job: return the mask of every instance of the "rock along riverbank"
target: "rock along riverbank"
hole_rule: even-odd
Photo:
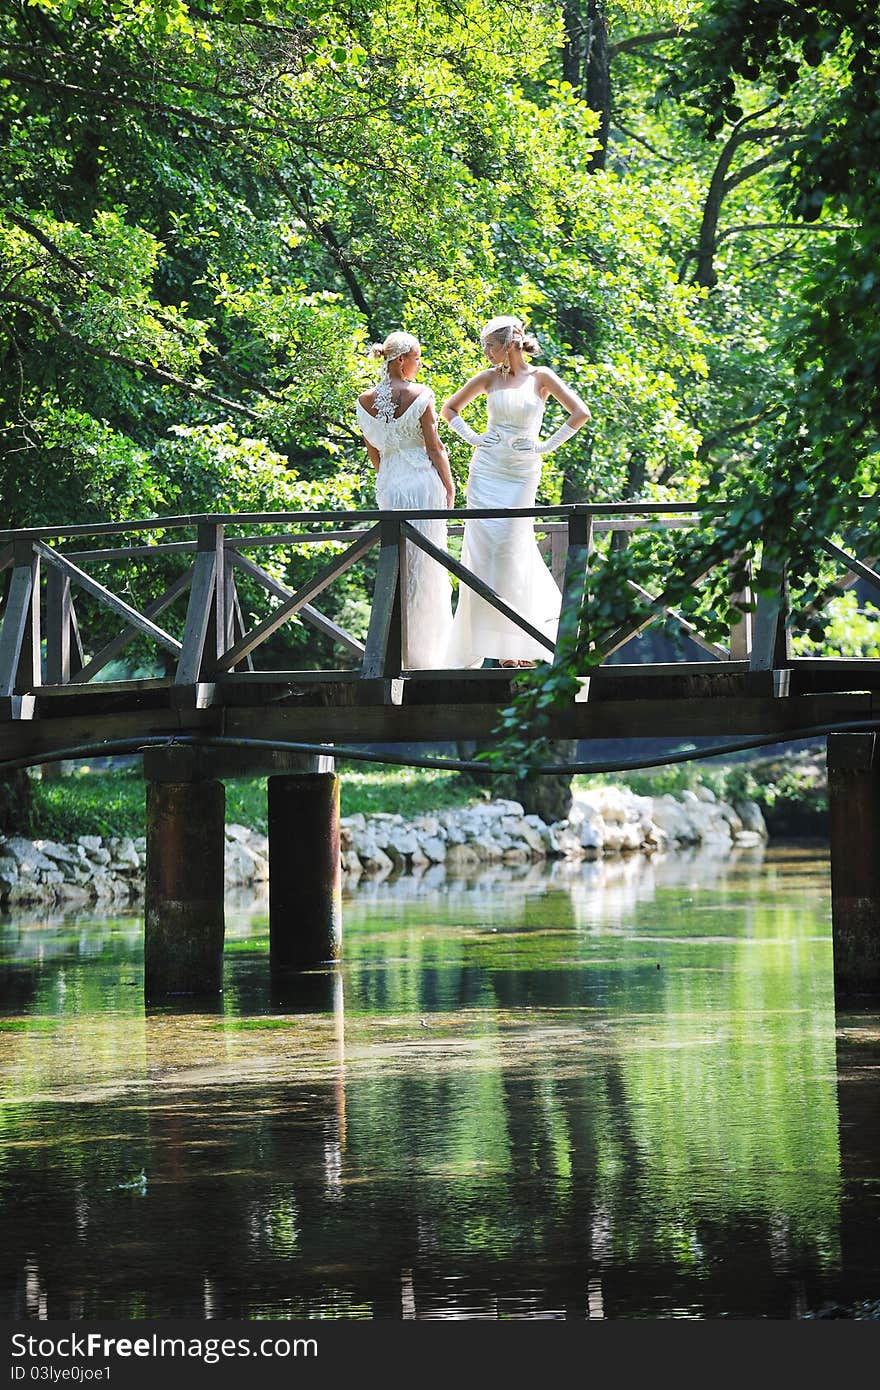
[[[622,786],[601,786],[576,796],[567,819],[549,825],[511,800],[481,802],[408,819],[394,813],[356,814],[341,819],[341,868],[349,882],[424,871],[431,865],[442,864],[450,874],[465,875],[487,865],[522,864],[548,859],[580,860],[640,853],[649,855],[709,843],[720,849],[761,844],[768,836],[761,810],[754,801],[735,805],[717,800],[711,789],[700,786],[679,796],[640,796]],[[106,911],[137,905],[143,899],[146,856],[146,838],[81,836],[72,844],[0,836],[0,907],[7,909],[26,904],[72,907],[94,905]],[[226,827],[225,865],[227,890],[240,890],[265,884],[269,877],[268,838],[259,832],[234,823]]]

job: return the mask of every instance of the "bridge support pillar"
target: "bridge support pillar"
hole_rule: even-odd
[[[840,1000],[859,995],[880,996],[880,736],[873,733],[841,733],[828,735],[827,748],[831,850],[832,918],[835,998]]]
[[[314,969],[340,959],[341,952],[340,794],[338,777],[332,772],[307,772],[268,778],[269,888],[271,974],[276,982],[304,970]]]
[[[211,995],[222,991],[224,920],[225,787],[215,780],[154,780],[146,768],[147,774],[147,854],[145,908],[145,997],[149,1002],[171,995]],[[154,756],[151,771],[174,777],[173,756],[167,766],[158,766]]]

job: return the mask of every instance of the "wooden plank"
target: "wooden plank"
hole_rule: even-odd
[[[407,664],[407,655],[409,643],[409,569],[410,557],[408,553],[408,544],[401,530],[398,534],[398,547],[399,567],[397,589],[397,622],[399,629],[399,643],[400,663],[397,670],[388,673],[397,676]],[[396,663],[392,660],[392,668]]]
[[[334,684],[360,681],[360,671],[356,669],[308,669],[263,670],[235,671],[224,673],[217,683],[223,688],[244,685],[252,686],[281,684],[293,687],[297,685],[315,683]]]
[[[648,627],[665,608],[670,598],[670,589],[663,591],[653,602],[651,611],[636,623],[619,627],[602,643],[597,646],[592,654],[603,661]],[[688,577],[688,581],[693,587],[709,574],[714,567],[713,563],[698,571],[692,571]]]
[[[694,699],[632,700],[570,705],[550,717],[549,738],[608,738],[742,736],[783,733],[789,729],[871,717],[870,696],[851,694],[775,699],[770,696],[706,701],[695,710]],[[390,742],[428,742],[491,737],[497,728],[500,707],[496,703],[404,705],[398,706],[275,708],[251,711],[243,707],[225,710],[225,730],[232,735],[251,733],[255,737],[286,737],[357,743]]]
[[[302,619],[362,659],[365,649],[364,644],[339,626],[310,604],[303,604],[299,611]],[[293,597],[293,591],[269,575],[260,567],[246,557],[239,554],[235,545],[227,553],[233,564],[247,573],[277,598],[284,600]]]
[[[71,595],[68,613],[69,625],[69,640],[71,653],[70,662],[71,679],[75,678],[82,669],[84,662],[83,648],[74,600],[72,594]]]
[[[729,660],[748,660],[751,652],[753,625],[753,611],[740,611],[740,621],[730,625],[730,641]],[[730,593],[730,601],[732,605],[752,603],[753,599],[749,582],[751,577],[751,564],[747,559],[735,557],[730,566],[731,575],[745,564],[747,569],[747,580],[745,586]]]
[[[179,686],[195,685],[201,676],[212,606],[216,591],[217,559],[216,548],[200,549],[196,556],[180,657],[175,677],[175,684]]]
[[[75,674],[71,678],[71,683],[84,683],[91,680],[96,674],[119,655],[138,635],[136,630],[130,628],[120,632],[102,648]],[[144,609],[144,617],[151,619],[157,617],[171,605],[179,595],[187,590],[192,582],[193,570],[189,569],[180,576],[155,600]],[[73,607],[70,611],[75,618]]]
[[[566,528],[554,528],[550,533],[550,569],[557,586],[565,594],[567,562],[569,547],[569,538]]]
[[[145,559],[164,558],[170,555],[185,554],[194,554],[198,548],[197,541],[161,542],[149,545],[118,547],[107,549],[67,550],[59,552],[75,563],[126,563],[133,559]]]
[[[823,611],[837,597],[859,582],[859,576],[851,571],[846,574],[835,578],[829,585],[829,591],[821,603],[813,604],[803,611],[806,619]],[[873,568],[878,564],[878,556],[871,554],[864,563]]]
[[[796,656],[791,659],[791,667],[806,670],[814,670],[822,672],[861,672],[875,674],[880,673],[880,659],[874,658],[807,657]]]
[[[234,552],[227,549],[224,558],[224,570],[226,589],[226,630],[224,648],[229,649],[246,633],[246,627],[235,578]],[[240,664],[246,671],[251,671],[255,668],[252,658],[249,654]]]
[[[227,648],[226,635],[226,597],[227,589],[223,526],[211,527],[207,526],[199,529],[199,549],[213,548],[215,559],[215,581],[211,601],[205,647],[200,675],[202,679],[209,679],[216,672],[216,661]]]
[[[74,538],[80,536],[126,535],[147,531],[165,531],[209,525],[278,525],[326,524],[332,522],[378,522],[395,514],[379,510],[355,512],[346,511],[191,514],[181,514],[115,523],[97,523],[0,530],[0,543],[17,539],[28,540]],[[412,511],[406,514],[421,519],[471,519],[530,517],[567,517],[571,508],[570,503],[556,506],[491,510],[461,508]],[[581,504],[592,516],[672,516],[695,513],[694,503],[653,503]],[[720,504],[714,507],[704,506],[701,511],[724,515],[725,507]]]
[[[34,590],[35,574],[35,563],[31,561],[26,564],[16,564],[13,570],[0,635],[0,696],[11,696],[15,693],[26,630],[30,619],[31,601]]]
[[[784,572],[777,576],[775,591],[768,593],[758,594],[754,618],[752,648],[750,663],[752,670],[779,670],[787,665],[791,657],[791,636],[784,622],[787,612],[787,586]]]
[[[100,563],[125,563],[132,559],[147,559],[175,554],[196,553],[197,541],[189,540],[110,548],[62,551],[66,557],[79,564]],[[261,535],[232,536],[231,541],[238,550],[287,547],[303,547],[328,543],[349,543],[359,535],[366,534],[366,529],[352,527],[347,529],[310,533],[285,531]],[[596,519],[594,526],[596,533],[616,531],[629,532],[692,528],[698,522],[696,517],[670,517],[648,522],[638,518]],[[566,522],[544,523],[545,538],[566,533]],[[452,524],[447,528],[450,535],[462,535],[463,525]],[[7,551],[0,549],[0,573],[5,567],[3,558]],[[357,513],[358,520],[363,520],[366,513]]]
[[[141,739],[148,735],[209,734],[322,743],[428,742],[491,737],[498,723],[498,702],[423,705],[271,706],[172,709],[168,704],[148,708],[0,723],[0,757],[5,759],[119,738]],[[880,717],[880,696],[854,692],[772,699],[765,697],[708,700],[695,703],[693,699],[611,701],[571,705],[551,717],[548,733],[552,738],[611,738],[674,737],[774,735],[805,727]]]
[[[406,537],[440,563],[493,607],[531,637],[542,645],[552,654],[555,650],[555,644],[544,634],[534,627],[520,614],[501,599],[499,595],[446,551],[435,546],[405,521],[403,527]],[[486,520],[487,512],[477,513]]]
[[[648,677],[653,676],[706,674],[716,676],[735,674],[748,672],[749,666],[748,661],[727,661],[723,663],[723,670],[718,660],[706,661],[649,662],[639,663],[607,663],[597,666],[590,664],[584,666],[584,673],[591,677],[600,678],[604,676],[627,677],[637,680],[642,676]]]
[[[41,606],[40,597],[40,559],[38,553],[33,553],[32,563],[33,585],[28,617],[25,625],[15,689],[15,693],[21,695],[32,692],[35,686],[42,682]]]
[[[676,623],[694,643],[718,660],[728,661],[730,654],[728,649],[704,639],[699,633],[695,625],[677,610],[669,607],[664,607],[662,612]],[[627,585],[645,599],[653,603],[655,597],[631,579]]]
[[[361,668],[361,679],[368,680],[400,676],[401,666],[400,637],[400,531],[397,526],[391,528],[383,525],[382,538],[365,652]]]
[[[61,554],[36,540],[34,549],[50,564],[63,571],[82,588],[101,603],[124,618],[130,625],[146,635],[176,655],[181,652],[181,644],[169,634],[148,619]]]
[[[644,531],[660,531],[670,529],[691,529],[699,523],[699,513],[694,512],[692,516],[657,518],[652,521],[645,521],[640,518],[594,519],[594,529],[596,533],[618,532],[629,533]]]
[[[38,686],[33,693],[42,701],[64,699],[74,701],[78,699],[91,701],[93,697],[99,698],[127,694],[134,696],[147,691],[171,688],[172,682],[169,676],[112,681],[93,681],[84,686],[74,683],[63,685],[55,684]]]
[[[828,554],[842,563],[854,574],[874,587],[880,590],[880,573],[878,573],[867,564],[850,555],[840,547],[825,538],[821,543],[823,548]]]
[[[575,512],[570,515],[567,528],[565,565],[561,583],[562,591],[562,602],[554,666],[564,661],[576,650],[580,640],[589,561],[594,542],[594,525],[592,517],[585,513]]]
[[[64,685],[70,678],[70,577],[49,566],[46,577],[46,680],[49,685]]]
[[[274,632],[303,606],[359,560],[379,538],[379,527],[375,526],[360,536],[341,556],[337,556],[261,623],[232,647],[218,662],[218,670],[230,670]]]

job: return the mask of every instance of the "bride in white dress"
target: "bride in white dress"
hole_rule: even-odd
[[[541,457],[568,440],[591,418],[587,405],[549,369],[530,367],[525,358],[540,350],[536,339],[526,332],[519,318],[504,316],[490,320],[481,332],[481,342],[492,367],[477,374],[442,404],[441,414],[453,430],[474,447],[467,487],[467,508],[492,510],[533,507],[541,474]],[[538,549],[531,517],[466,521],[461,561],[534,627],[555,641],[561,602],[560,592]],[[494,658],[503,666],[528,666],[551,657],[549,651],[462,582],[446,661],[449,667],[479,666],[485,658]],[[487,433],[479,435],[460,418],[459,410],[482,394],[487,395]],[[546,400],[552,396],[569,412],[568,420],[544,441],[539,438]]]
[[[455,491],[446,450],[439,436],[434,396],[428,388],[413,384],[421,364],[421,345],[412,334],[396,332],[371,348],[371,356],[382,360],[382,374],[378,386],[359,395],[355,410],[372,465],[377,470],[376,499],[379,510],[443,510],[453,506]],[[406,547],[406,617],[402,666],[407,669],[437,669],[445,666],[452,619],[450,577],[446,569],[410,542]],[[413,521],[413,526],[438,547],[447,549],[447,528],[445,519]]]

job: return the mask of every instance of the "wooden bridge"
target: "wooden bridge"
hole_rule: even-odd
[[[222,951],[222,778],[270,772],[271,904],[280,968],[297,969],[338,954],[338,910],[333,883],[338,786],[327,765],[287,750],[248,749],[247,743],[327,746],[487,739],[510,700],[515,674],[503,669],[406,670],[406,572],[410,545],[425,551],[556,656],[551,644],[449,552],[435,549],[413,523],[442,515],[454,537],[468,516],[531,518],[563,595],[563,627],[589,611],[589,558],[609,534],[661,533],[669,540],[702,522],[693,506],[637,503],[488,512],[386,512],[183,516],[124,523],[0,531],[0,566],[5,588],[0,631],[0,768],[71,754],[143,748],[148,788],[147,956],[156,991],[217,983],[200,946],[181,956],[178,945],[192,934],[193,903],[208,903],[216,955],[218,889]],[[794,655],[782,575],[777,593],[753,599],[747,587],[734,596],[750,608],[722,645],[701,635],[696,620],[675,609],[662,583],[654,594],[634,586],[640,614],[595,645],[575,698],[552,713],[549,734],[562,740],[790,736],[809,730],[829,730],[836,969],[838,990],[880,990],[880,715],[880,660],[847,660]],[[366,631],[352,633],[317,603],[357,565],[376,569]],[[657,621],[676,627],[700,659],[625,663],[627,645]],[[842,592],[860,579],[880,591],[875,555],[863,558],[831,538],[823,546],[837,573],[832,592]],[[113,664],[131,652],[152,673],[139,679],[115,679]],[[301,624],[295,644],[277,640],[284,624]],[[310,915],[324,923],[313,932],[288,921]],[[291,651],[303,651],[303,632],[312,634],[299,666],[291,665]],[[314,885],[314,907],[305,904],[307,882]],[[202,747],[171,745],[183,737]]]

